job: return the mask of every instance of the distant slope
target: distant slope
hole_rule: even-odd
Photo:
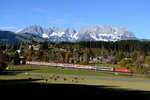
[[[18,39],[16,34],[12,33],[14,32],[6,31],[0,31],[0,44],[17,44],[21,42],[22,41]]]
[[[0,31],[0,45],[3,44],[18,44],[22,42],[26,42],[31,40],[34,39],[36,41],[45,41],[45,39],[40,37],[33,34],[29,34],[27,33],[21,34],[19,35],[9,31]]]
[[[41,42],[46,41],[47,41],[47,40],[39,36],[32,34],[26,33],[22,33],[24,34],[16,34],[18,39],[25,42],[28,41],[32,40],[39,41],[43,41]]]

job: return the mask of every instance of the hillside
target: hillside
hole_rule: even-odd
[[[44,41],[46,40],[42,38],[33,34],[26,34],[28,33],[20,34],[16,34],[12,32],[8,31],[0,31],[0,44],[18,44],[22,42],[26,42],[32,40],[33,39],[37,41]]]

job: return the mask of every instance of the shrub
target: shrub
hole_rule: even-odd
[[[0,71],[2,71],[6,69],[7,65],[8,64],[4,62],[0,62]]]

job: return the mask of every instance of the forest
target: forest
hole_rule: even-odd
[[[46,42],[40,42],[33,40],[32,40],[28,42],[22,42],[21,44],[13,45],[1,45],[0,48],[0,61],[15,64],[25,64],[25,61],[39,61],[54,62],[69,63],[82,64],[86,64],[95,65],[95,64],[99,65],[106,64],[111,66],[112,65],[118,67],[130,67],[134,69],[146,70],[150,70],[150,41],[127,40],[125,40],[114,42],[94,41],[85,41],[73,43],[66,42],[56,43],[50,42],[44,41]]]

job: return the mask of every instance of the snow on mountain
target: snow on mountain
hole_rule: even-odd
[[[126,29],[127,28],[121,27],[115,28],[109,25],[110,26],[93,26],[80,29],[78,32],[72,28],[68,28],[64,31],[57,27],[51,27],[47,29],[45,29],[39,26],[35,25],[27,27],[23,30],[18,31],[19,34],[24,33],[28,33],[37,35],[41,37],[49,39],[50,41],[57,42],[68,42],[85,41],[113,41],[124,40],[133,39],[137,39],[133,33]]]
[[[43,33],[42,37],[45,38],[49,38],[49,36],[45,33]]]
[[[112,41],[125,40],[132,39],[136,39],[135,35],[133,33],[122,27],[116,28],[111,27],[113,26],[94,26],[90,27],[84,28],[80,30],[78,35],[76,36],[80,37],[77,39],[80,41],[84,40],[85,36],[87,40],[102,41]],[[89,35],[89,37],[88,37],[89,39],[87,39],[87,35]]]
[[[63,32],[54,32],[50,35],[48,36],[54,36],[63,37],[61,36],[65,33]]]
[[[76,36],[75,36],[77,32],[72,28],[68,28],[67,30],[66,28],[65,34],[62,35],[62,38],[66,41],[71,42],[75,42],[76,40]]]
[[[71,37],[74,38],[76,41],[78,39],[78,35],[77,37],[78,33],[77,31],[76,33],[73,33],[75,34]]]
[[[18,33],[22,31],[22,29],[20,29],[15,32],[16,33]]]
[[[28,33],[37,35],[42,37],[44,32],[44,30],[41,26],[33,25],[34,26],[30,26],[22,30],[21,30],[18,32],[19,34],[24,33]]]

